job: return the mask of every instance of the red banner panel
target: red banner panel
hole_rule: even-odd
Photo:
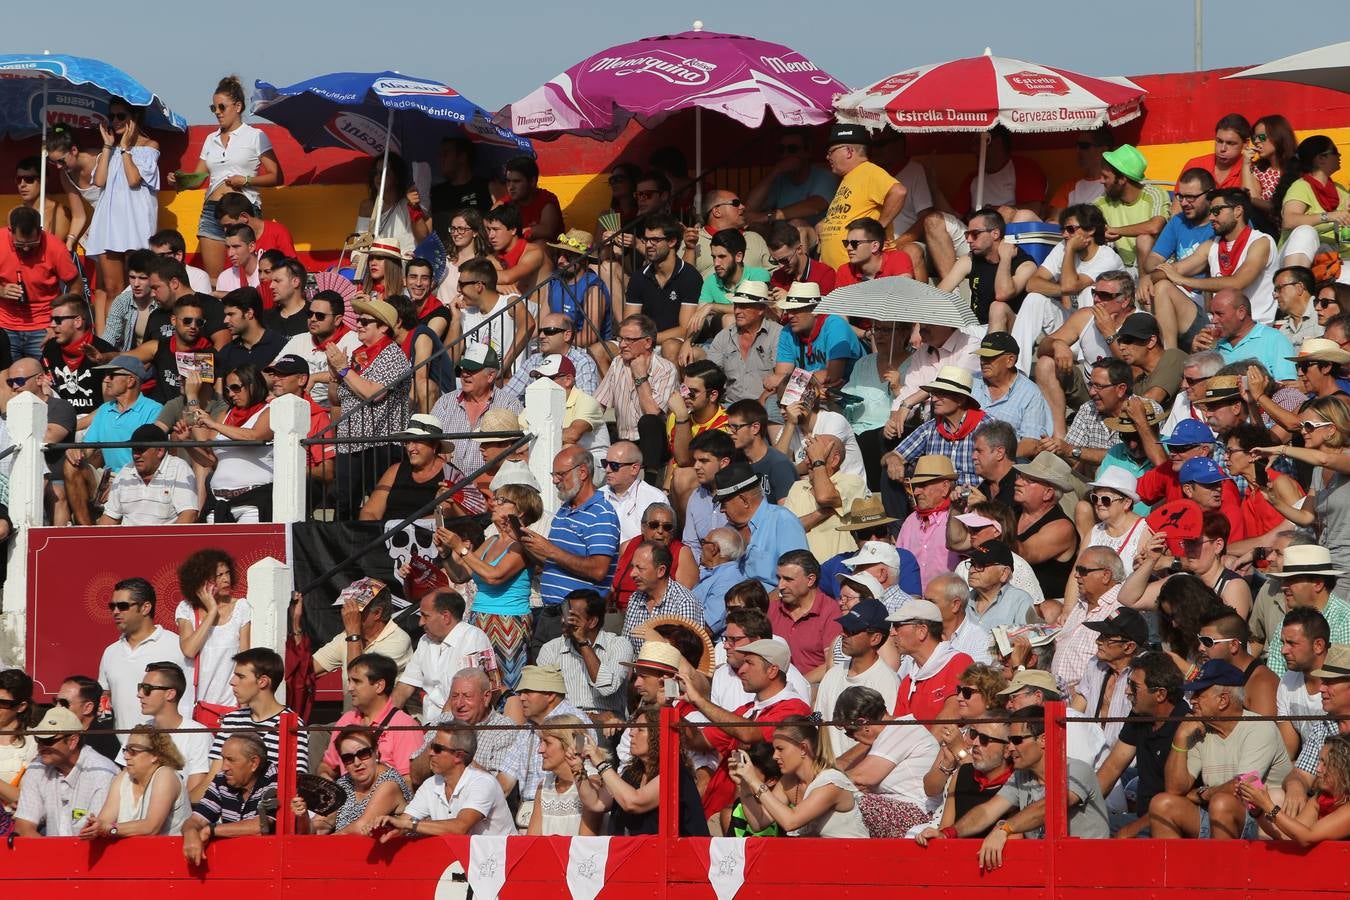
[[[235,559],[238,573],[237,594],[247,593],[247,568],[267,556],[286,562],[286,526],[277,524],[241,525],[197,525],[33,528],[29,529],[26,650],[28,671],[36,681],[36,696],[51,699],[64,678],[76,673],[95,677],[103,650],[119,636],[107,606],[115,584],[128,577],[144,577],[152,583],[157,597],[156,622],[173,631],[173,611],[182,598],[177,581],[177,568],[193,552],[208,547],[221,549]]]

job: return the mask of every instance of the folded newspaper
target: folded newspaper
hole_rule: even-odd
[[[991,634],[1000,657],[1011,654],[1013,641],[1019,637],[1027,637],[1032,647],[1039,647],[1049,645],[1061,628],[1045,624],[1028,624],[1015,626],[998,625],[993,627]]]

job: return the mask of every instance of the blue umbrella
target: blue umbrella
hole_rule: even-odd
[[[438,160],[440,141],[450,137],[467,137],[479,147],[479,159],[488,165],[498,165],[514,155],[534,155],[530,141],[492,123],[492,115],[443,83],[386,71],[373,73],[332,73],[280,88],[259,80],[255,84],[254,113],[285,128],[304,148],[347,147],[375,156],[383,155],[386,169],[391,148],[409,161],[432,162]],[[383,178],[375,210],[382,210]]]
[[[65,124],[77,129],[94,129],[108,123],[107,110],[114,98],[145,109],[145,126],[156,129],[186,131],[186,121],[171,111],[161,99],[119,68],[96,59],[60,54],[0,54],[0,137],[25,137],[42,134],[44,162],[47,129],[50,125]],[[41,166],[41,195],[39,211],[45,210],[46,165]]]

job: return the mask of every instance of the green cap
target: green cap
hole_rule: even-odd
[[[1117,148],[1103,153],[1102,160],[1132,182],[1143,183],[1148,163],[1146,158],[1137,148],[1129,144],[1124,144]]]

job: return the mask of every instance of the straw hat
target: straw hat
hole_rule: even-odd
[[[746,280],[736,287],[732,296],[732,303],[764,305],[770,302],[769,285],[761,281]]]
[[[783,311],[790,311],[811,308],[819,304],[821,300],[821,294],[819,285],[813,282],[803,282],[797,281],[790,285],[783,300],[777,303],[776,308]]]
[[[944,365],[940,369],[935,379],[921,389],[929,393],[938,392],[962,397],[978,408],[979,404],[972,394],[973,382],[973,373],[958,366]]]
[[[357,313],[362,313],[375,319],[388,327],[391,331],[397,329],[399,322],[399,315],[392,305],[381,299],[369,299],[367,300],[353,300],[352,304]]]
[[[1303,341],[1296,356],[1285,358],[1291,361],[1298,362],[1314,361],[1342,365],[1350,363],[1350,352],[1343,349],[1334,341],[1324,338],[1310,338]]]
[[[373,239],[369,247],[365,252],[368,258],[382,258],[394,260],[401,263],[410,258],[405,253],[398,239],[390,236],[382,236]]]
[[[1312,574],[1331,576],[1344,576],[1346,572],[1332,564],[1329,548],[1317,545],[1293,545],[1285,548],[1282,569],[1278,572],[1269,572],[1267,577],[1278,578]]]
[[[676,616],[656,616],[642,623],[633,630],[633,636],[648,642],[669,643],[656,629],[661,626],[674,625],[691,632],[699,638],[704,646],[696,670],[709,677],[713,674],[714,662],[714,650],[712,640],[704,626]]]
[[[593,239],[592,235],[580,229],[573,228],[558,236],[556,241],[547,243],[547,246],[563,251],[582,255],[588,257],[593,256]]]
[[[649,640],[643,643],[635,660],[622,662],[619,665],[636,670],[645,670],[668,676],[676,674],[683,659],[676,647],[660,640]]]
[[[938,454],[920,456],[913,471],[908,478],[912,482],[921,482],[939,479],[950,479],[954,480],[957,476],[954,465],[950,457]]]
[[[854,531],[899,521],[887,515],[879,494],[872,494],[855,499],[849,509],[841,519],[841,524],[836,527],[835,531]]]
[[[1027,478],[1050,485],[1064,492],[1072,491],[1075,487],[1071,470],[1067,463],[1055,454],[1048,451],[1041,451],[1034,458],[1031,463],[1014,465],[1014,469]]]

